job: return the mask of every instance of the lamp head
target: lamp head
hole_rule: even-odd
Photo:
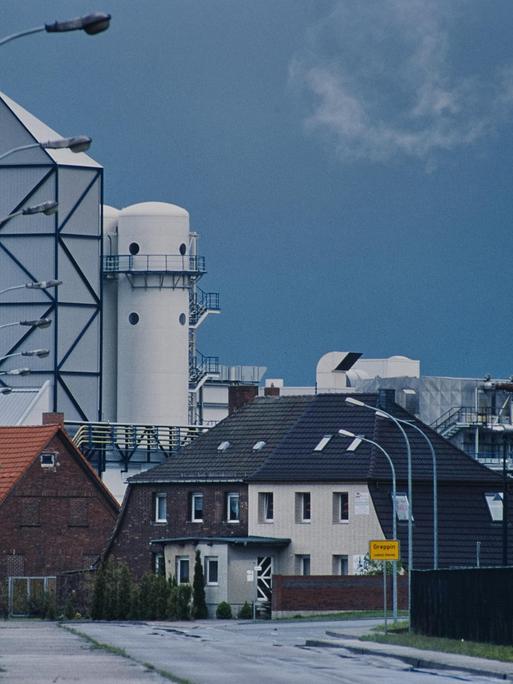
[[[365,405],[363,402],[355,398],[350,396],[345,399],[345,402],[357,406],[364,407]]]
[[[341,436],[343,436],[353,438],[356,436],[355,434],[347,430],[343,429],[339,429],[338,432]]]

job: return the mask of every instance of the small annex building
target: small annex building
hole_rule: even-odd
[[[79,451],[59,423],[34,426],[0,427],[0,581],[11,578],[42,578],[46,589],[47,580],[65,572],[89,569],[96,562],[112,532],[119,510],[118,504]],[[23,591],[30,591],[30,580],[17,582]],[[59,414],[47,414],[52,420],[59,419]]]
[[[392,471],[379,449],[363,442],[354,452],[346,451],[351,440],[338,434],[340,428],[366,436],[382,445],[392,457],[397,476],[397,527],[403,565],[408,557],[407,519],[408,501],[405,440],[392,421],[377,417],[373,411],[346,403],[347,393],[306,396],[266,397],[254,399],[160,465],[130,479],[120,516],[107,550],[107,557],[127,562],[136,577],[150,570],[175,576],[179,582],[191,582],[195,550],[200,550],[204,565],[207,604],[211,607],[225,599],[235,608],[245,601],[270,599],[273,575],[351,575],[360,573],[371,539],[392,538]],[[502,564],[503,544],[502,507],[503,487],[501,477],[465,454],[395,403],[391,392],[354,395],[361,401],[418,425],[434,444],[438,467],[439,567],[476,566],[477,554],[482,565]],[[412,450],[413,494],[413,567],[418,569],[433,567],[433,465],[428,444],[416,430],[406,427]]]

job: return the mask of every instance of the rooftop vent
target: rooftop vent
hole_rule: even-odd
[[[314,449],[314,451],[322,451],[332,438],[332,435],[324,435]]]
[[[259,451],[263,449],[266,445],[266,442],[262,440],[258,441],[254,444],[253,449],[255,451]]]
[[[231,445],[229,441],[222,441],[217,448],[217,450],[222,452],[227,450],[230,446]]]

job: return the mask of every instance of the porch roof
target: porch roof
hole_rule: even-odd
[[[292,541],[288,538],[280,538],[255,536],[225,537],[221,536],[207,537],[194,536],[190,537],[171,537],[151,540],[150,544],[184,544],[215,543],[239,545],[255,545],[286,546]]]

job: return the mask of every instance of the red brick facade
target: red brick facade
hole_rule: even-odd
[[[153,570],[153,551],[159,550],[150,546],[150,540],[173,537],[245,536],[248,532],[247,485],[223,483],[209,484],[183,483],[185,484],[144,484],[130,485],[113,539],[106,554],[108,559],[127,562],[135,578],[139,578],[145,573]],[[239,492],[240,500],[240,514],[238,523],[227,522],[226,507],[227,493]],[[203,522],[191,522],[190,500],[193,493],[203,493]],[[157,494],[167,494],[167,522],[155,522],[155,498]]]
[[[38,455],[22,476],[13,485],[0,505],[0,578],[11,575],[38,576],[54,575],[61,572],[89,567],[101,553],[111,533],[117,517],[117,505],[87,464],[67,440],[57,432],[45,448],[44,452],[53,453],[55,465],[43,468]]]
[[[312,611],[319,612],[328,611],[379,610],[383,608],[383,576],[289,576],[273,575],[272,612],[287,611]],[[398,580],[398,608],[407,609],[407,577],[400,576]],[[392,605],[391,578],[388,583],[388,607]]]

